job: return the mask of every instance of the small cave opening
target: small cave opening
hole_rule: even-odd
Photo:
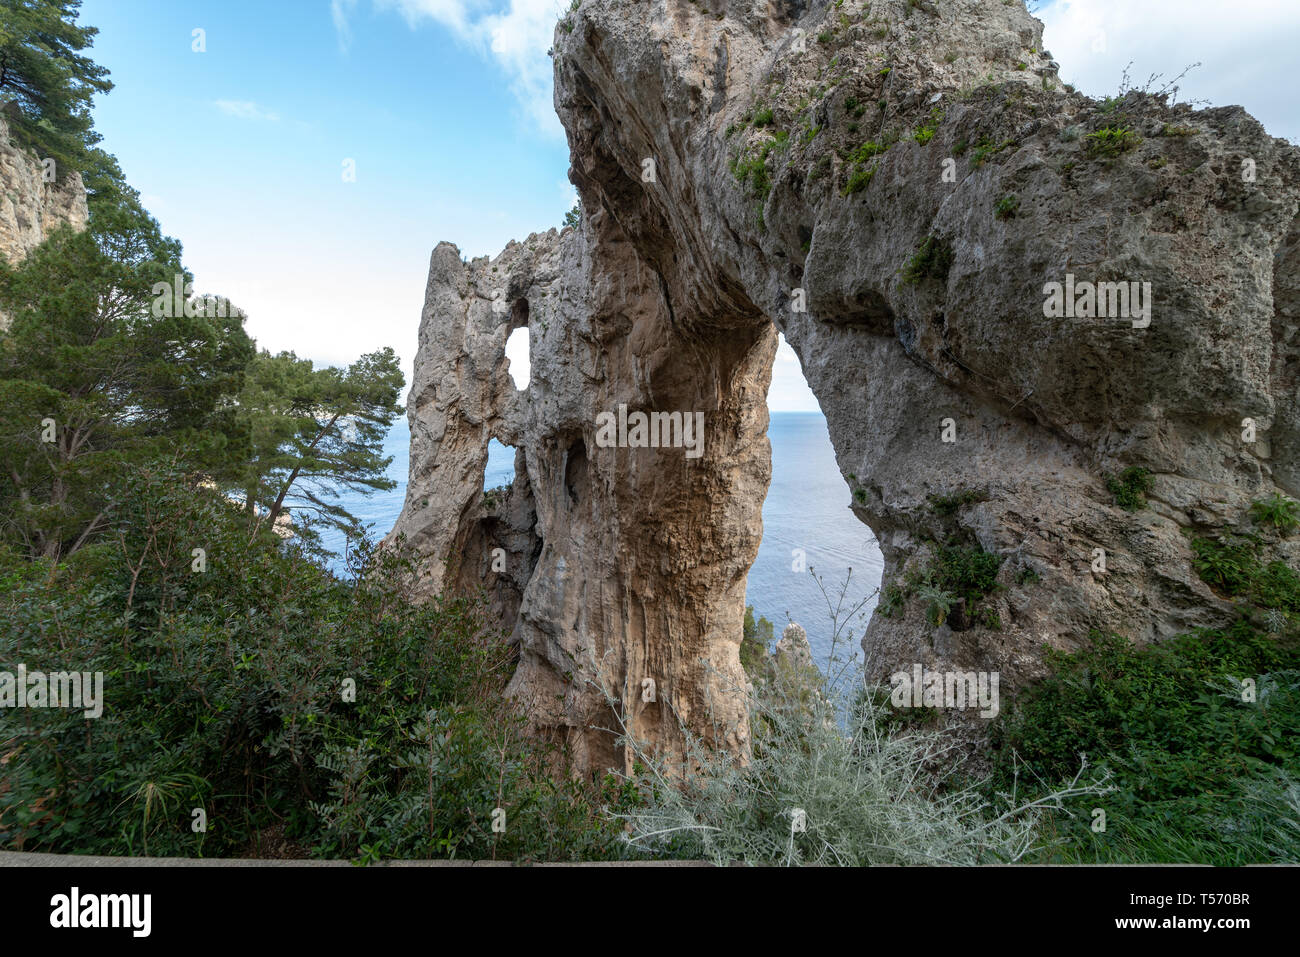
[[[568,448],[565,458],[565,492],[568,505],[570,509],[578,507],[587,498],[589,487],[589,470],[584,441],[579,437]]]

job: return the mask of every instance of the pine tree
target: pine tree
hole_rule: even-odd
[[[7,0],[0,8],[0,104],[17,138],[42,156],[54,158],[61,175],[68,169],[84,170],[106,159],[93,148],[100,138],[93,130],[90,111],[93,95],[111,90],[106,69],[79,53],[91,45],[97,28],[80,26],[75,22],[82,0]]]

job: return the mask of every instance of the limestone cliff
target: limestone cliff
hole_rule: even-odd
[[[85,226],[88,216],[86,195],[79,174],[75,173],[50,181],[41,159],[12,140],[7,121],[0,114],[0,254],[10,264],[22,258],[58,226],[67,223],[79,229]]]
[[[1297,316],[1300,256],[1300,150],[1269,135],[1239,107],[1197,111],[1140,93],[1102,104],[1065,88],[1041,42],[1041,26],[1020,5],[994,0],[846,3],[767,0],[583,0],[555,31],[556,107],[567,132],[584,214],[579,228],[535,236],[468,264],[446,243],[433,252],[411,406],[412,460],[407,502],[397,528],[436,562],[426,591],[486,581],[522,653],[512,687],[539,728],[564,734],[592,769],[624,762],[609,731],[621,718],[634,733],[678,751],[678,720],[714,743],[742,749],[747,737],[738,654],[746,573],[756,554],[770,469],[764,397],[780,328],[823,409],[854,512],[880,538],[893,615],[875,614],[864,641],[873,674],[924,665],[1000,672],[1005,690],[1042,675],[1042,647],[1072,648],[1098,627],[1144,642],[1230,619],[1235,609],[1194,573],[1188,537],[1236,526],[1252,500],[1275,490],[1300,495]],[[999,557],[998,584],[977,616],[958,613],[936,628],[903,584],[946,543],[969,543]],[[704,455],[689,459],[680,448],[606,448],[597,442],[600,414],[628,410],[705,413]],[[1132,314],[1047,307],[1047,284],[1124,283]],[[516,484],[503,502],[484,501],[481,478],[490,436],[518,449]],[[1148,509],[1122,510],[1106,480],[1135,465],[1151,472]],[[503,349],[510,330],[528,326],[533,381],[520,393],[507,376]],[[613,715],[595,680],[619,702]]]

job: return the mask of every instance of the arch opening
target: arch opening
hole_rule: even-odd
[[[798,356],[780,333],[767,397],[772,474],[763,505],[763,531],[757,556],[748,574],[745,605],[752,610],[755,632],[762,640],[766,633],[762,618],[772,624],[773,638],[779,638],[786,625],[793,622],[805,628],[815,664],[833,678],[848,660],[862,656],[859,640],[876,605],[885,562],[873,530],[851,512],[854,490],[839,469],[825,416],[804,375]],[[839,607],[840,618],[833,622],[834,605]]]

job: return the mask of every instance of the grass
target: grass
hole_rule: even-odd
[[[999,200],[995,205],[995,218],[1002,220],[1014,218],[1019,206],[1019,199],[1013,195],[1008,195]]]

